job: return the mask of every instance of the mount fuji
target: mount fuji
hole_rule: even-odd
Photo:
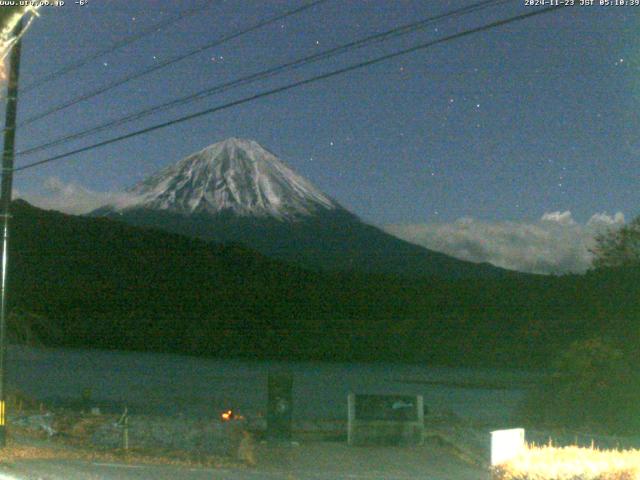
[[[134,225],[153,228],[222,243],[242,243],[268,256],[313,269],[421,276],[471,277],[500,275],[507,272],[490,265],[470,263],[408,243],[365,223],[296,173],[270,152],[253,140],[230,138],[199,151],[160,171],[128,189],[122,200],[95,210],[91,215],[111,217]]]
[[[312,215],[321,210],[333,210],[340,207],[306,180],[295,173],[271,153],[254,141],[231,138],[210,146],[168,167],[136,185],[128,191],[127,200],[116,206],[118,211],[141,208],[171,212],[186,215],[205,213],[214,216],[221,213],[229,213],[242,217],[270,217],[280,220],[289,220]]]

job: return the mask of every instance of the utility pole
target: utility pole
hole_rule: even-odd
[[[23,26],[21,19],[13,32],[14,38],[18,39],[13,47],[10,55],[5,124],[2,164],[2,173],[0,189],[0,217],[3,223],[2,242],[2,257],[0,280],[0,448],[6,447],[6,358],[7,328],[6,324],[7,308],[7,289],[9,225],[13,175],[18,86],[21,43],[20,39]]]

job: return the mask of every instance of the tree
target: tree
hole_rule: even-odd
[[[618,229],[611,229],[604,233],[596,236],[596,245],[590,250],[594,255],[593,266],[597,269],[601,268],[616,267],[629,267],[640,266],[640,217],[636,217],[633,221]]]
[[[521,408],[521,413],[525,422],[538,426],[544,424],[556,427],[583,428],[610,433],[637,433],[640,426],[639,422],[640,408],[638,401],[640,394],[640,376],[621,348],[610,342],[599,338],[591,338],[573,343],[558,355],[553,365],[554,373],[549,376],[538,386],[530,391]]]

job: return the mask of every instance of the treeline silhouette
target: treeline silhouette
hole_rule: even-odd
[[[230,358],[355,361],[394,361],[452,365],[544,368],[563,349],[579,338],[606,337],[637,353],[640,312],[640,271],[636,269],[604,269],[583,275],[453,279],[438,277],[415,279],[381,275],[311,271],[272,260],[240,245],[219,245],[150,229],[133,227],[111,219],[72,216],[35,208],[23,201],[15,201],[13,208],[9,287],[11,308],[48,320],[31,327],[46,345],[163,352]]]

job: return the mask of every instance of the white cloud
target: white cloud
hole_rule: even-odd
[[[56,210],[71,214],[82,214],[87,213],[105,204],[119,202],[127,195],[123,194],[117,194],[102,192],[94,192],[74,183],[66,183],[56,177],[49,177],[43,184],[43,192],[34,193],[28,192],[16,191],[16,197],[21,198],[34,205],[41,208]]]
[[[570,211],[565,211],[563,212],[557,211],[555,212],[544,213],[541,219],[542,222],[552,222],[567,226],[571,225],[575,225],[577,223],[573,219]]]
[[[605,213],[597,213],[592,216],[587,223],[587,226],[596,227],[600,227],[619,226],[624,224],[625,220],[624,216],[620,211],[613,216],[610,216]]]
[[[385,227],[386,231],[410,242],[466,260],[477,262],[488,262],[501,267],[520,271],[536,273],[557,273],[584,272],[591,266],[592,258],[589,249],[593,244],[595,235],[604,231],[624,224],[624,215],[619,212],[613,215],[602,213],[596,213],[583,225],[576,222],[569,211],[545,213],[537,222],[483,222],[466,217],[449,224],[392,225]]]

